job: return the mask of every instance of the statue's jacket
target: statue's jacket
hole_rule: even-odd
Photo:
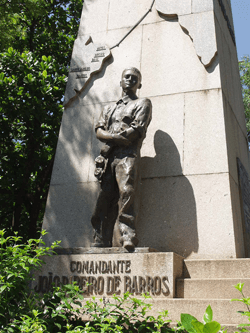
[[[119,134],[125,131],[130,128],[132,128],[139,132],[139,136],[128,146],[124,147],[115,147],[112,151],[113,153],[126,156],[130,155],[135,157],[139,156],[142,143],[146,135],[147,129],[152,117],[152,106],[151,101],[147,98],[139,98],[135,95],[129,96],[126,95],[120,99],[115,103],[110,104],[104,107],[98,122],[96,125],[95,130],[101,128],[113,134]]]

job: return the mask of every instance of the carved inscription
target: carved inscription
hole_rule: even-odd
[[[103,67],[105,62],[111,55],[111,51],[107,46],[93,43],[93,42],[90,36],[79,36],[75,41],[74,46],[68,79],[67,86],[65,94],[64,106],[68,107],[70,102],[76,98],[84,89],[92,77],[97,73],[101,71]]]
[[[77,72],[90,71],[90,67],[84,67],[82,68],[73,68],[69,71],[72,72]]]
[[[105,53],[97,53],[96,55],[95,53],[95,58],[102,57],[106,56],[105,55]]]
[[[119,295],[122,293],[129,292],[135,295],[141,295],[144,293],[148,293],[154,296],[164,296],[166,297],[170,295],[168,276],[136,276],[131,274],[131,260],[119,260],[117,261],[71,261],[69,266],[70,272],[73,274],[69,276],[65,274],[61,276],[55,275],[50,271],[47,276],[39,276],[35,287],[35,291],[43,293],[47,292],[53,285],[58,286],[62,284],[70,284],[74,282],[78,285],[83,292],[85,296],[99,295],[100,296],[104,294],[112,296],[114,294]]]
[[[98,47],[96,50],[97,52],[100,51],[106,50],[106,47],[104,46],[100,46],[102,47]]]
[[[87,74],[77,74],[77,78],[76,76],[77,79],[84,78],[88,78]]]

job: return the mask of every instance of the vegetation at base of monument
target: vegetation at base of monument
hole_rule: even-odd
[[[1,228],[5,228],[8,235],[13,235],[13,231],[17,231],[26,239],[38,237],[45,205],[63,108],[62,99],[65,90],[69,64],[74,41],[78,28],[82,5],[82,0],[13,0],[9,1],[0,0],[0,25],[1,29],[0,40],[0,150],[0,210]]]
[[[115,295],[107,301],[104,297],[101,301],[97,301],[94,297],[90,300],[83,300],[82,290],[75,284],[52,286],[49,292],[43,295],[30,290],[30,284],[33,279],[32,272],[39,269],[43,263],[42,259],[43,255],[52,255],[54,248],[58,246],[59,242],[55,242],[51,247],[45,247],[42,239],[30,239],[26,244],[22,244],[22,238],[17,235],[7,237],[4,230],[0,230],[0,333],[36,333],[40,332],[49,333],[60,333],[117,332],[129,333],[136,332],[163,332],[218,333],[220,325],[212,321],[212,311],[210,305],[207,309],[203,319],[203,323],[198,322],[195,318],[187,314],[181,314],[181,321],[176,329],[168,327],[171,320],[167,319],[168,311],[164,311],[156,317],[147,315],[152,306],[147,301],[149,295],[144,295],[144,299],[138,299],[127,293],[121,297]]]
[[[203,317],[203,322],[198,321],[196,318],[189,314],[181,314],[181,320],[179,324],[178,330],[185,331],[191,333],[211,333],[224,332],[223,329],[221,331],[221,326],[218,322],[214,321],[213,320],[213,312],[211,307],[210,304],[207,308]]]
[[[29,239],[26,244],[22,243],[23,239],[17,233],[13,236],[6,236],[5,230],[0,230],[0,333],[36,333],[40,332],[49,333],[79,333],[104,332],[131,333],[135,332],[202,333],[210,333],[225,332],[219,323],[213,320],[213,312],[209,304],[201,322],[189,314],[182,314],[177,327],[169,327],[168,311],[164,311],[156,317],[146,314],[153,306],[147,302],[150,296],[144,294],[144,298],[138,299],[127,293],[121,297],[115,295],[108,300],[104,298],[97,301],[95,297],[89,300],[84,300],[82,290],[75,284],[51,286],[49,293],[41,294],[31,291],[30,287],[33,280],[33,273],[41,268],[43,263],[42,256],[56,254],[52,251],[59,246],[59,242],[54,242],[51,247],[46,247],[42,239]],[[250,298],[245,297],[243,293],[244,283],[239,283],[235,287],[241,294],[243,298],[231,300],[242,302],[247,306],[247,311],[239,311],[243,316],[247,316],[250,322]],[[238,332],[249,332],[246,328],[249,324],[240,324]],[[41,235],[45,234],[44,230]]]
[[[243,101],[245,110],[246,124],[247,127],[248,141],[250,144],[250,60],[249,56],[245,56],[239,63],[240,76],[242,88]]]
[[[243,314],[241,315],[247,317],[249,322],[250,322],[250,297],[245,297],[244,293],[243,292],[244,283],[239,283],[235,286],[234,286],[241,294],[242,298],[238,299],[233,299],[230,301],[236,301],[244,303],[246,305],[247,311],[239,311],[237,312]],[[250,327],[250,323],[248,323],[246,324],[241,324],[238,326],[240,330],[240,332],[249,332],[249,328],[248,330],[247,327]]]
[[[82,292],[76,284],[62,285],[59,287],[51,286],[50,292],[42,295],[32,291],[31,293],[30,284],[33,281],[32,272],[40,268],[43,263],[42,258],[45,255],[52,255],[54,248],[60,243],[56,242],[50,247],[45,247],[44,242],[40,239],[32,239],[28,240],[27,244],[22,244],[22,238],[16,235],[6,237],[4,230],[0,230],[0,332],[4,333],[27,332],[42,332],[46,333],[61,332],[140,332],[147,331],[147,332],[164,331],[171,330],[166,326],[170,321],[164,319],[168,312],[161,313],[157,318],[146,316],[146,312],[151,306],[143,301],[132,297],[127,293],[123,297],[113,296],[113,304],[104,300],[99,304],[94,298],[83,306],[81,302],[83,299]],[[81,318],[83,315],[87,316],[87,321],[83,322]]]

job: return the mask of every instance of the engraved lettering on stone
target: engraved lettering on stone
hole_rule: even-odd
[[[97,282],[97,290],[99,295],[102,295],[104,291],[104,278],[102,277],[98,277]]]
[[[73,273],[76,269],[76,262],[75,261],[71,261],[70,268],[71,272]]]
[[[125,269],[125,273],[131,273],[131,267],[130,269],[131,262],[130,261],[126,261],[125,266],[126,264]]]
[[[130,292],[131,294],[131,278],[129,276],[125,276],[124,279],[124,290],[125,294],[126,292]]]
[[[97,53],[96,55],[95,53],[95,58],[102,57],[106,56],[105,55],[105,53]]]
[[[82,267],[81,262],[77,262],[77,266],[76,269],[77,273],[81,273]]]
[[[73,68],[69,71],[72,72],[77,72],[90,71],[90,67],[84,67],[82,68]]]
[[[140,295],[148,292],[152,295],[161,296],[159,295],[169,296],[170,292],[169,288],[167,284],[169,278],[165,277],[155,276],[156,277],[148,276],[144,277],[140,276],[130,276],[126,275],[122,277],[118,275],[110,276],[106,276],[106,279],[102,276],[94,277],[96,276],[88,276],[76,275],[68,277],[69,276],[64,275],[61,277],[57,275],[53,276],[53,272],[48,272],[49,276],[38,276],[38,285],[34,288],[36,292],[45,293],[49,291],[52,285],[59,286],[62,284],[69,284],[76,283],[83,292],[85,296],[98,295],[103,295],[104,292],[108,295],[114,295],[112,294],[121,295],[121,285],[123,281],[123,285],[124,293],[129,292],[135,295]],[[93,262],[90,262],[89,268],[91,267]],[[78,263],[79,268],[80,270],[80,261]],[[110,265],[105,262],[107,266]]]
[[[171,293],[170,292],[169,288],[166,282],[167,281],[168,281],[167,277],[164,277],[162,280],[163,285],[165,288],[165,290],[162,289],[162,294],[165,296],[167,296]]]
[[[107,293],[108,295],[112,295],[114,292],[114,278],[112,277],[107,277]]]
[[[53,282],[57,288],[60,284],[60,277],[59,276],[55,276],[53,280]]]
[[[121,293],[120,289],[119,288],[121,280],[120,276],[115,276],[114,279],[114,292],[116,295],[120,295]]]
[[[152,277],[148,276],[146,277],[147,285],[147,292],[151,293],[153,295],[155,294],[154,285],[154,279],[153,281]]]
[[[103,47],[99,47],[95,50],[98,52],[99,51],[106,50],[106,47],[102,46]]]
[[[69,280],[67,276],[62,276],[62,284],[64,285],[69,284]]]
[[[106,45],[94,44],[90,36],[79,36],[75,41],[73,51],[67,85],[65,94],[64,107],[68,107],[71,102],[82,92],[90,80],[96,73],[100,72],[103,66],[105,61],[111,56],[111,51]],[[79,72],[89,72],[76,75],[73,74]]]
[[[161,293],[161,278],[158,276],[157,275],[154,279],[154,285],[155,295],[160,295]]]
[[[77,74],[77,77],[75,78],[79,79],[84,78],[88,78],[88,75],[86,74]]]
[[[139,277],[139,292],[140,294],[148,292],[146,290],[146,282],[145,278],[144,278],[140,276]]]
[[[168,285],[168,276],[144,276],[130,275],[132,271],[131,260],[114,260],[104,261],[100,260],[82,261],[77,261],[73,260],[69,262],[68,271],[70,275],[69,277],[65,271],[60,275],[49,272],[45,275],[37,277],[37,284],[34,288],[36,292],[42,293],[46,293],[54,286],[76,283],[82,291],[86,297],[90,297],[94,295],[102,296],[103,294],[110,295],[114,294],[119,295],[122,293],[129,292],[137,296],[148,292],[152,295],[159,296],[170,296],[170,291]]]

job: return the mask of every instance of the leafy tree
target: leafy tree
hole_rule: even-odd
[[[40,227],[46,199],[63,108],[62,100],[66,84],[69,63],[74,40],[78,29],[82,4],[81,0],[68,1],[64,0],[7,0],[0,4],[0,11],[1,17],[0,28],[6,24],[6,28],[0,38],[1,44],[0,64],[0,209],[1,227],[10,232],[14,230],[19,232],[25,239],[37,236]]]
[[[244,106],[245,110],[246,122],[248,136],[248,140],[250,143],[250,60],[249,56],[245,56],[239,64],[240,75],[241,81],[243,98]]]

